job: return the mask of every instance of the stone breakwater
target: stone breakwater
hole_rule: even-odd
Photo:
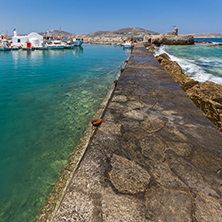
[[[178,28],[175,28],[174,31],[170,31],[165,34],[155,35],[148,35],[144,36],[144,41],[145,46],[149,46],[150,44],[161,45],[161,44],[168,45],[190,45],[194,44],[194,39],[193,35],[178,35]]]
[[[182,88],[196,105],[199,108],[206,114],[207,118],[211,120],[214,125],[222,132],[222,86],[213,82],[208,81],[203,83],[201,83],[192,79],[185,73],[177,62],[171,60],[167,54],[164,53],[156,57],[161,65]],[[148,49],[154,53],[152,46]]]
[[[158,45],[157,46],[162,44],[167,45],[193,45],[194,43],[194,37],[191,35],[169,35],[159,34],[161,35],[145,36],[144,39],[144,45],[146,46],[150,46],[152,44]]]
[[[183,222],[202,221],[222,221],[222,191],[221,187],[222,181],[222,135],[195,105],[181,88],[163,68],[154,57],[142,44],[137,44],[132,53],[129,61],[119,80],[114,92],[103,116],[103,122],[97,129],[87,148],[83,158],[74,172],[70,183],[62,198],[57,201],[58,207],[52,216],[49,208],[44,211],[44,206],[36,221],[94,221],[98,222],[105,221],[126,221],[149,222],[162,221],[166,222],[177,221]],[[44,213],[44,218],[40,216]]]

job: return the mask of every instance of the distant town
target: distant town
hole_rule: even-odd
[[[2,32],[0,39],[0,51],[15,50],[22,49],[27,50],[31,50],[38,49],[36,50],[59,49],[71,49],[77,46],[81,46],[83,43],[100,44],[108,44],[125,45],[125,47],[132,47],[133,42],[142,41],[145,39],[150,39],[152,35],[153,40],[151,42],[155,42],[154,38],[163,38],[162,34],[152,31],[140,28],[126,27],[127,28],[120,29],[113,31],[99,31],[87,34],[79,34],[79,35],[67,32],[61,30],[49,30],[46,32],[39,33],[33,32],[29,34],[23,35],[17,34],[18,30],[14,29],[13,31],[14,35],[12,36],[7,36]],[[222,38],[222,34],[206,33],[204,34],[191,34],[193,38]],[[193,44],[193,39],[189,40],[185,39],[185,43],[171,42],[165,41],[166,44]],[[180,35],[180,38],[184,38],[185,35]],[[178,36],[178,28],[177,28],[176,36]],[[168,32],[170,35],[174,32]]]

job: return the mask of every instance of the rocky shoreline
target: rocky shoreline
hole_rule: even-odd
[[[155,35],[148,36],[144,36],[145,46],[147,46],[150,44],[154,44],[158,46],[162,44],[167,45],[190,45],[194,44],[194,37],[191,35],[178,35],[178,28],[175,28],[174,31],[170,31],[165,34]]]
[[[156,57],[159,62],[168,73],[174,80],[174,81],[178,83],[187,94],[189,97],[196,105],[199,108],[205,113],[207,118],[211,120],[214,125],[222,132],[222,85],[217,84],[209,81],[201,83],[190,78],[183,70],[177,62],[171,60],[167,54],[164,53]],[[155,45],[149,45],[148,50],[154,54]]]

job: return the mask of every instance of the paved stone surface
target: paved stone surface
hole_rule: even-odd
[[[91,221],[95,222],[106,221],[127,221],[138,222],[142,221],[153,222],[180,222],[199,221],[222,222],[222,135],[195,105],[159,64],[157,60],[143,46],[138,44],[134,49],[130,59],[121,76],[112,99],[106,111],[103,122],[99,127],[76,172],[53,221],[63,222],[67,221]]]

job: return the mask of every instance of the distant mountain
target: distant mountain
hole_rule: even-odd
[[[222,34],[212,33],[203,33],[201,34],[191,34],[195,37],[193,38],[222,38]]]
[[[76,36],[77,35],[69,32],[67,32],[58,30],[54,30],[53,33],[54,36],[60,36],[60,35],[64,37]],[[45,36],[46,34],[47,36],[47,32],[42,32],[38,34]],[[51,31],[50,34],[52,33]]]
[[[114,31],[99,31],[83,35],[80,36],[83,37],[111,37],[124,36],[129,37],[134,36],[134,37],[138,36],[151,35],[159,34],[159,33],[151,31],[141,28],[126,27],[126,28],[119,29]]]
[[[76,38],[76,37],[80,38],[99,37],[136,37],[148,35],[154,35],[159,34],[159,33],[141,28],[126,27],[126,28],[119,29],[114,31],[97,31],[92,33],[86,34],[76,34],[68,32],[58,30],[54,30],[53,32],[53,36],[69,38],[70,37]],[[44,36],[47,35],[47,32],[40,32],[39,34]],[[48,33],[51,34],[52,34],[52,32]],[[21,35],[20,33],[19,35]]]

